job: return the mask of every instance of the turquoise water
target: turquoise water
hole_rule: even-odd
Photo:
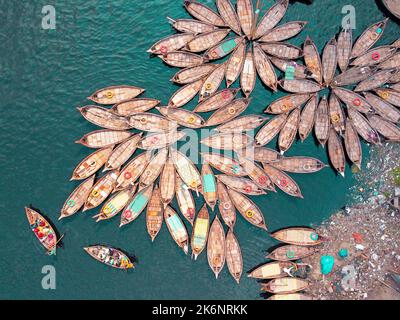
[[[56,30],[42,30],[41,25],[41,10],[46,1],[0,1],[0,43],[2,55],[0,60],[1,132],[0,146],[1,150],[0,236],[1,240],[0,279],[0,298],[13,299],[257,299],[260,285],[244,276],[239,287],[225,268],[217,281],[208,266],[205,252],[194,262],[176,246],[164,225],[155,242],[151,243],[145,227],[145,216],[141,215],[135,222],[123,229],[118,229],[119,219],[96,224],[91,217],[96,210],[57,222],[59,211],[65,199],[78,183],[69,182],[73,167],[91,151],[73,142],[84,134],[97,128],[84,120],[74,107],[89,103],[84,99],[96,89],[115,84],[131,84],[146,88],[145,96],[158,98],[165,103],[177,88],[169,80],[177,70],[167,67],[158,59],[149,57],[145,52],[156,40],[173,32],[165,17],[187,17],[180,0],[134,1],[57,1],[55,6],[57,14]],[[304,200],[291,198],[280,192],[254,199],[264,212],[270,231],[287,226],[317,224],[345,204],[348,191],[353,181],[348,167],[346,180],[338,176],[329,168],[313,175],[293,175],[303,190]],[[341,8],[349,2],[345,0],[316,0],[312,6],[299,3],[292,4],[284,21],[305,20],[311,21],[301,35],[291,42],[300,45],[309,33],[320,48],[339,30],[341,23]],[[23,207],[30,204],[40,209],[54,221],[61,233],[66,233],[63,246],[55,257],[47,257],[29,229]],[[235,231],[241,245],[244,258],[244,270],[248,270],[263,261],[264,250],[273,244],[267,233],[251,226],[239,216]],[[137,269],[127,273],[111,269],[96,262],[83,251],[82,247],[97,243],[104,243],[122,248],[138,257]],[[370,24],[383,18],[383,14],[372,0],[353,0],[357,15],[356,36]],[[313,155],[327,163],[326,152],[311,137],[303,144],[297,142],[286,155]],[[259,113],[272,101],[283,94],[270,94],[258,81],[248,113]],[[41,286],[43,265],[54,265],[57,273],[57,290],[43,290]],[[381,43],[390,43],[398,37],[398,25],[391,21]],[[273,1],[265,1],[269,6]]]

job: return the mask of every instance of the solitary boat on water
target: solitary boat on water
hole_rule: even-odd
[[[111,247],[98,245],[86,247],[83,249],[92,257],[98,261],[114,268],[126,270],[129,269],[134,268],[134,266],[130,259],[126,254],[119,250]]]

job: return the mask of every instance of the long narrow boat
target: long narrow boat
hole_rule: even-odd
[[[114,268],[125,270],[134,268],[134,265],[126,254],[119,250],[111,247],[98,245],[87,247],[83,248],[91,257],[100,262]]]
[[[340,88],[336,87],[337,88],[333,88],[333,93],[344,103],[348,106],[354,107],[355,108],[359,111],[363,113],[369,113],[372,109],[370,104],[367,101],[367,100],[360,95],[349,90],[344,88]]]
[[[128,131],[103,130],[102,130],[99,130],[88,133],[79,140],[75,142],[85,146],[89,148],[102,148],[109,147],[122,142],[126,140],[132,136],[132,133]]]
[[[381,141],[379,141],[379,137],[377,133],[372,127],[366,118],[362,115],[358,111],[351,107],[349,108],[348,109],[348,115],[354,127],[360,136],[366,141],[372,144],[377,144]]]
[[[204,126],[208,127],[210,126],[214,126],[222,124],[232,120],[238,116],[245,111],[251,102],[251,98],[244,98],[242,99],[236,99],[222,107],[213,113],[205,123]]]
[[[369,78],[371,76],[376,72],[377,68],[376,66],[363,66],[359,67],[353,67],[339,74],[333,78],[332,82],[332,86],[341,86],[354,85],[364,80]]]
[[[269,57],[269,60],[280,70],[286,74],[287,73],[292,73],[294,78],[299,79],[304,79],[308,77],[308,72],[307,67],[301,64],[294,61],[283,59],[282,59],[275,57]]]
[[[227,156],[215,153],[201,153],[202,158],[213,167],[219,171],[225,174],[233,176],[245,176],[247,175],[243,168],[240,164],[239,162],[232,158]]]
[[[184,49],[191,52],[196,53],[203,52],[221,42],[229,33],[230,29],[217,29],[212,31],[195,36],[192,40],[187,43]]]
[[[176,178],[176,173],[173,161],[172,160],[171,156],[170,154],[165,164],[160,177],[161,200],[164,206],[164,207],[170,203],[173,199],[175,194]]]
[[[209,233],[207,244],[207,256],[209,265],[217,279],[219,274],[222,270],[225,263],[225,235],[224,230],[220,221],[217,215],[216,215],[214,220],[210,228]]]
[[[155,99],[149,98],[136,98],[130,100],[119,103],[114,105],[111,110],[115,113],[121,116],[130,116],[138,113],[142,113],[147,111],[153,108],[158,105],[160,101]]]
[[[352,124],[350,119],[346,119],[346,128],[344,140],[346,152],[350,160],[360,169],[361,169],[362,157],[362,150],[360,140],[357,132]]]
[[[249,195],[259,195],[266,194],[262,187],[258,186],[254,181],[247,178],[230,176],[228,175],[217,175],[216,178],[230,189]]]
[[[256,81],[257,74],[255,65],[254,60],[253,53],[251,48],[249,48],[246,54],[244,62],[243,69],[241,73],[240,82],[242,90],[245,96],[248,97],[254,89]]]
[[[215,131],[220,132],[228,133],[233,132],[244,132],[254,130],[263,124],[268,118],[258,115],[244,115],[246,116],[241,116],[237,118],[225,123],[220,125],[214,129]]]
[[[249,145],[253,141],[251,137],[245,134],[241,133],[221,133],[223,134],[218,134],[210,136],[201,140],[200,142],[206,145],[211,148],[223,150],[235,150],[242,149]]]
[[[280,300],[278,301],[285,300],[291,301],[310,300],[314,300],[313,297],[302,293],[292,293],[288,294],[275,294],[268,298],[267,300]]]
[[[293,228],[288,228],[277,231],[271,234],[272,237],[279,241],[290,244],[304,246],[312,246],[321,244],[325,240],[317,234],[315,230],[310,228],[296,227],[291,227]]]
[[[221,181],[217,181],[218,201],[218,205],[219,211],[224,222],[229,228],[233,228],[236,222],[236,211],[234,206],[230,198],[227,190],[225,186]]]
[[[192,258],[193,256],[195,261],[197,258],[206,247],[209,231],[209,215],[206,204],[200,210],[197,216],[193,226],[192,234],[191,238]]]
[[[127,130],[131,128],[126,118],[118,115],[111,111],[110,109],[98,106],[92,105],[80,107],[78,109],[82,116],[88,121],[98,126],[106,129],[115,130]]]
[[[392,122],[397,124],[400,120],[400,111],[392,105],[381,98],[375,95],[365,91],[364,95],[367,100],[371,105],[374,110],[381,116],[387,120]]]
[[[307,247],[295,245],[286,245],[279,247],[267,255],[266,258],[279,261],[286,261],[297,260],[305,258],[310,256],[316,253],[316,249],[313,247]]]
[[[269,9],[261,19],[254,33],[253,39],[257,39],[262,37],[265,33],[274,28],[281,20],[284,16],[287,10],[289,4],[289,0],[279,0],[273,5]]]
[[[270,279],[281,278],[287,276],[287,273],[283,271],[285,270],[283,269],[288,269],[295,266],[295,264],[289,261],[277,261],[273,262],[270,262],[262,265],[257,268],[248,274],[248,277],[258,279]]]
[[[316,115],[316,111],[318,106],[318,96],[314,95],[307,103],[303,109],[300,116],[299,127],[298,132],[299,130],[299,136],[302,142],[308,137],[311,132],[313,127],[314,127]]]
[[[86,200],[82,211],[86,211],[94,208],[100,205],[111,193],[116,183],[119,174],[119,170],[114,170],[109,172],[100,178],[94,185],[90,191],[90,193]]]
[[[192,33],[182,33],[180,34],[176,34],[162,39],[153,45],[151,47],[147,52],[153,54],[165,54],[172,51],[177,51],[185,46],[190,41],[196,36]]]
[[[231,199],[234,205],[239,212],[245,219],[247,221],[251,224],[267,231],[267,227],[265,223],[264,217],[261,211],[254,202],[241,193],[233,190],[233,189],[228,188],[228,192]]]
[[[217,66],[213,64],[203,64],[201,65],[185,68],[179,71],[175,74],[171,80],[173,82],[180,84],[189,84],[199,80],[209,75]]]
[[[269,58],[261,48],[259,44],[255,42],[253,52],[254,50],[254,63],[258,74],[260,78],[265,85],[270,88],[275,92],[277,91],[277,86],[278,82],[276,73]]]
[[[354,87],[354,91],[359,92],[363,92],[370,91],[374,89],[378,88],[389,82],[392,77],[398,72],[397,69],[388,69],[386,70],[382,70],[377,72],[369,78],[359,83],[355,89]]]
[[[382,2],[391,13],[399,19],[400,19],[400,4],[398,0],[383,0]]]
[[[238,241],[234,234],[232,229],[229,230],[226,237],[225,243],[226,251],[225,256],[226,254],[226,260],[229,272],[239,285],[240,280],[243,270],[243,260],[240,246]]]
[[[156,237],[161,229],[163,221],[163,206],[161,200],[161,196],[160,189],[157,184],[154,189],[151,197],[148,203],[146,213],[146,223],[148,234],[151,236],[152,243]]]
[[[288,115],[287,113],[283,113],[275,117],[265,124],[258,132],[255,137],[255,144],[258,146],[263,146],[269,143],[280,131],[283,127],[286,122]]]
[[[73,215],[78,212],[81,207],[82,207],[86,200],[89,195],[90,191],[93,186],[95,178],[95,175],[92,175],[91,177],[84,181],[69,195],[62,208],[59,219],[60,220],[66,217],[69,217]]]
[[[306,94],[291,94],[278,99],[271,103],[268,107],[264,112],[272,114],[280,114],[289,112],[296,108],[301,106],[309,100],[314,95]]]
[[[272,293],[282,294],[293,293],[304,290],[305,289],[309,286],[309,282],[305,280],[299,278],[295,278],[285,277],[287,278],[282,278],[274,279],[267,283],[262,285],[262,291],[266,291]]]
[[[280,154],[280,153],[272,149],[264,147],[255,147],[253,150],[253,157],[255,161],[266,163],[271,163],[283,158]]]
[[[203,57],[199,55],[193,53],[180,51],[173,51],[175,52],[170,52],[164,55],[159,55],[160,58],[167,64],[173,67],[184,68],[198,66],[203,64],[208,61]]]
[[[343,28],[340,33],[338,37],[337,43],[338,65],[341,71],[344,72],[346,71],[349,64],[352,48],[352,29],[350,28]]]
[[[267,43],[261,43],[260,45],[263,51],[264,50],[269,55],[283,59],[294,60],[299,58],[303,56],[303,50],[300,48],[296,46],[290,44],[278,42],[269,42]]]
[[[168,157],[168,148],[163,148],[151,159],[142,174],[139,181],[140,181],[140,186],[148,186],[152,184],[158,178],[162,171],[164,166],[167,161]]]
[[[160,133],[148,135],[141,140],[138,144],[138,148],[145,150],[151,150],[160,149],[172,145],[176,142],[184,138],[186,134],[184,131],[179,131],[173,130],[167,133]]]
[[[218,91],[218,89],[223,81],[225,74],[226,67],[226,63],[223,63],[210,73],[210,75],[206,77],[202,86],[200,90],[199,97],[199,102],[201,102],[211,96]]]
[[[281,155],[282,155],[288,150],[289,150],[295,140],[297,132],[299,127],[300,117],[300,110],[301,109],[297,108],[296,109],[292,111],[288,117],[286,122],[282,128],[279,135],[278,143]]]
[[[236,34],[241,35],[241,27],[240,23],[239,18],[230,0],[216,0],[216,5],[220,14],[222,18],[229,27],[229,28],[233,30]]]
[[[314,173],[320,171],[327,166],[319,160],[315,158],[299,156],[296,157],[291,157],[281,158],[276,161],[269,163],[274,167],[285,172],[298,173],[306,174],[307,173]]]
[[[179,19],[175,20],[171,18],[167,17],[168,20],[173,27],[177,30],[184,33],[188,33],[199,34],[212,31],[216,29],[216,26],[213,25],[207,22],[195,20],[193,19]]]
[[[229,38],[221,42],[210,48],[205,52],[203,56],[207,59],[211,61],[212,60],[217,60],[222,58],[226,56],[235,50],[240,44],[244,42],[244,41],[243,37],[235,37],[233,38]]]
[[[147,205],[151,198],[153,189],[153,185],[152,184],[138,191],[138,193],[130,199],[130,200],[123,210],[121,215],[120,226],[121,227],[130,223],[134,221],[143,211]]]
[[[314,79],[320,84],[322,84],[323,77],[322,64],[320,56],[317,48],[315,44],[311,38],[307,36],[303,46],[304,57],[305,63],[308,69],[312,74]]]
[[[292,21],[279,26],[273,29],[266,32],[259,40],[259,41],[264,42],[277,42],[286,40],[296,36],[297,35],[303,30],[307,23],[306,21]]]
[[[171,150],[172,158],[174,162],[175,168],[177,172],[182,180],[187,186],[189,188],[195,191],[198,195],[201,188],[201,177],[199,172],[193,161],[192,161],[182,153],[176,150]]]
[[[134,184],[139,177],[140,177],[150,161],[152,156],[151,152],[144,152],[137,156],[133,159],[122,169],[118,178],[115,186],[114,191],[118,191],[126,188],[130,185]]]
[[[314,127],[315,131],[315,134],[320,144],[324,147],[329,137],[330,121],[328,111],[328,103],[326,97],[324,96],[321,100],[318,106],[316,113],[316,118]]]
[[[301,198],[303,198],[300,187],[298,185],[294,180],[281,170],[277,169],[271,165],[265,164],[264,162],[263,166],[266,173],[270,178],[275,185],[284,192],[291,196]]]
[[[318,84],[313,81],[304,79],[295,79],[289,80],[285,79],[281,79],[278,83],[282,89],[283,88],[286,91],[291,93],[302,94],[309,94],[316,93],[322,90],[323,88],[322,86]]]
[[[329,111],[330,121],[333,127],[336,132],[341,134],[344,133],[345,129],[345,115],[339,100],[334,93],[331,93],[329,100]]]
[[[345,164],[346,162],[345,155],[342,143],[336,132],[332,127],[330,130],[328,142],[328,152],[330,160],[333,166],[339,174],[340,173],[344,178],[345,174]]]
[[[237,3],[237,12],[241,27],[244,33],[247,37],[248,39],[252,39],[253,24],[257,22],[254,21],[254,13],[252,0],[238,0]]]
[[[30,208],[25,207],[25,212],[32,231],[45,249],[46,249],[48,255],[56,255],[56,249],[58,241],[57,235],[55,231],[48,221],[40,214],[36,211]]]
[[[179,108],[185,105],[193,99],[201,89],[203,85],[205,79],[201,79],[194,82],[186,85],[175,92],[171,97],[168,104],[169,107]]]
[[[99,104],[107,105],[116,104],[128,100],[135,98],[139,95],[145,91],[145,89],[140,88],[133,86],[121,85],[123,86],[113,86],[98,90],[87,99],[89,99]]]
[[[167,132],[173,130],[177,128],[177,123],[166,118],[152,113],[142,113],[131,116],[129,121],[132,126],[136,129],[140,131],[153,132]]]
[[[256,185],[263,189],[272,191],[276,192],[273,184],[270,178],[260,166],[252,160],[248,159],[244,156],[238,154],[238,158],[239,162],[242,166],[246,172],[247,174]]]
[[[381,46],[370,50],[360,56],[351,62],[352,67],[353,66],[368,66],[380,64],[381,62],[385,61],[391,57],[396,53],[397,49],[398,48],[388,45],[384,45],[386,46]]]
[[[211,9],[203,4],[200,3],[194,0],[185,0],[184,5],[186,9],[192,16],[201,21],[206,22],[213,25],[221,27],[221,26],[225,26],[225,23],[223,19],[216,13]]]
[[[188,235],[187,230],[184,224],[177,213],[169,206],[164,209],[164,218],[168,229],[172,237],[178,246],[183,249],[186,255],[188,252]]]
[[[191,191],[187,185],[183,182],[179,175],[177,175],[176,178],[176,184],[175,189],[177,202],[181,213],[192,226],[195,218],[196,208],[194,199]]]
[[[202,117],[198,115],[194,112],[184,109],[173,108],[167,107],[156,107],[157,110],[164,116],[170,120],[177,123],[182,126],[195,129],[200,128],[204,125],[205,121]]]
[[[226,76],[226,84],[228,88],[237,80],[243,69],[246,53],[246,42],[244,41],[238,45],[233,53],[232,53],[227,62],[226,71],[225,78]]]
[[[112,218],[122,211],[135,192],[137,187],[137,184],[131,187],[123,190],[116,193],[110,198],[105,202],[100,211],[100,213],[91,218],[97,218],[96,222],[104,220],[108,220]]]
[[[218,92],[203,101],[197,105],[193,111],[197,113],[202,112],[207,112],[222,108],[224,106],[233,101],[240,90],[239,88],[234,88],[230,89],[225,89]]]
[[[208,163],[204,162],[202,165],[201,173],[202,183],[202,193],[205,201],[210,208],[211,208],[213,212],[215,207],[216,206],[218,197],[217,196],[217,185],[215,176],[211,168]]]
[[[377,115],[373,115],[369,117],[369,122],[374,129],[376,130],[388,140],[391,141],[396,142],[400,142],[400,128],[396,125],[392,123]]]
[[[105,165],[105,169],[102,171],[114,170],[112,169],[117,169],[124,165],[134,153],[136,151],[138,143],[142,137],[142,132],[133,136],[127,140],[116,147],[111,154]]]
[[[322,57],[323,77],[325,85],[330,85],[331,82],[335,75],[335,74],[337,67],[338,60],[337,47],[337,43],[335,38],[332,38],[326,45],[324,49]]]
[[[377,94],[383,99],[387,102],[397,107],[400,107],[400,92],[390,89],[382,88],[378,88],[380,89],[374,89],[373,91]]]
[[[75,168],[73,172],[71,180],[82,180],[87,178],[91,176],[99,170],[107,161],[112,152],[113,148],[109,146],[108,148],[100,149],[92,153],[80,162]]]

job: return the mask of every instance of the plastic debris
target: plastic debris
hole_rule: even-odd
[[[321,271],[323,275],[329,274],[332,270],[334,266],[334,257],[330,255],[322,255],[320,261],[321,267]]]

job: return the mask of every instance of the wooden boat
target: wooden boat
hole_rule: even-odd
[[[282,128],[279,135],[278,143],[280,151],[282,155],[288,150],[289,150],[295,140],[299,125],[300,117],[300,110],[301,109],[297,108],[296,109],[292,111],[288,117],[286,122]]]
[[[90,106],[79,107],[78,110],[86,120],[100,127],[112,130],[127,130],[131,128],[126,118],[121,116],[117,115],[109,109],[103,107],[92,105],[88,105]]]
[[[57,244],[59,241],[56,233],[51,224],[40,214],[36,211],[30,208],[25,207],[25,211],[30,227],[32,231],[40,242],[43,247],[47,250],[47,255],[56,255],[56,250]]]
[[[115,268],[125,270],[129,269],[134,268],[134,264],[133,264],[128,256],[121,251],[117,249],[111,247],[105,246],[98,245],[94,246],[86,247],[83,249],[93,258],[102,263]]]
[[[90,191],[93,186],[95,178],[95,175],[92,175],[91,177],[84,181],[69,195],[62,208],[59,219],[60,220],[66,217],[69,217],[73,215],[78,212],[81,207],[82,207],[86,200],[89,195]]]
[[[308,69],[313,75],[312,77],[320,84],[322,84],[323,77],[322,64],[320,56],[317,48],[314,42],[311,38],[307,36],[303,46],[304,57],[305,63]]]
[[[236,99],[215,111],[204,124],[205,127],[214,126],[222,124],[232,120],[238,116],[246,110],[251,101],[251,98],[245,98],[241,99]]]
[[[142,174],[151,159],[152,155],[151,152],[144,152],[137,156],[128,163],[122,170],[118,178],[115,186],[114,191],[122,190],[126,188],[130,185],[133,185],[136,181]]]
[[[342,86],[353,85],[358,83],[363,80],[367,79],[375,73],[377,69],[376,66],[363,66],[359,67],[353,67],[338,75],[333,79],[332,84],[334,86]]]
[[[247,52],[245,58],[242,72],[241,73],[240,82],[242,90],[242,91],[246,97],[250,97],[249,96],[254,89],[256,81],[256,77],[257,75],[254,60],[252,49],[250,48]]]
[[[289,4],[289,0],[279,0],[273,5],[269,9],[260,21],[254,33],[253,39],[259,39],[270,30],[271,30],[279,23],[286,13]]]
[[[148,98],[136,98],[131,100],[130,100],[116,104],[113,106],[111,110],[115,113],[121,116],[130,116],[136,114],[145,112],[153,108],[159,104],[160,102],[159,100]]]
[[[169,102],[168,106],[171,107],[177,108],[181,107],[185,105],[194,98],[201,89],[203,85],[205,79],[201,79],[194,82],[186,85],[175,92],[170,99]]]
[[[267,144],[278,134],[285,124],[288,117],[288,113],[282,113],[269,121],[259,130],[255,137],[255,145],[258,146],[263,146]]]
[[[253,156],[254,160],[260,162],[269,163],[274,162],[282,158],[282,157],[279,152],[276,151],[272,149],[264,147],[255,147],[253,151]]]
[[[253,28],[253,24],[256,23],[254,17],[253,5],[252,0],[238,0],[237,3],[237,12],[241,27],[244,33],[247,37],[249,39],[253,38],[252,37]]]
[[[216,215],[214,220],[210,228],[209,233],[207,244],[207,256],[209,265],[212,270],[217,278],[223,267],[225,263],[225,235],[224,230],[220,221],[217,215]]]
[[[105,169],[102,171],[114,170],[112,169],[117,169],[124,165],[134,153],[136,151],[138,142],[142,139],[142,133],[139,133],[130,138],[116,147],[111,154],[105,165]]]
[[[293,228],[288,228],[277,231],[271,234],[272,237],[279,241],[290,244],[302,246],[312,246],[321,244],[324,241],[322,237],[317,234],[315,230],[311,228],[297,227],[291,227]]]
[[[268,107],[264,112],[272,114],[280,114],[289,112],[296,108],[301,106],[309,100],[313,95],[307,94],[291,94],[278,99],[271,103]]]
[[[189,84],[199,80],[202,79],[210,74],[217,66],[218,65],[210,64],[204,64],[196,66],[185,68],[179,71],[175,74],[171,80],[173,82],[180,84]]]
[[[260,45],[263,51],[264,50],[267,54],[283,59],[294,60],[299,58],[303,56],[303,52],[302,49],[296,46],[290,44],[278,42],[269,42],[267,43],[261,43]]]
[[[287,174],[271,165],[263,163],[264,170],[266,173],[270,178],[275,185],[284,192],[291,196],[301,198],[303,199],[303,194],[302,196],[301,190],[297,183],[290,177]]]
[[[263,169],[256,163],[252,160],[248,159],[242,155],[238,153],[238,158],[239,162],[253,182],[259,187],[266,190],[275,191],[274,185],[273,184],[270,178],[265,173]]]
[[[195,35],[192,33],[179,33],[181,34],[176,34],[162,39],[153,45],[151,47],[147,52],[152,54],[161,55],[165,54],[172,51],[177,51],[186,46],[188,42],[189,42],[194,39]]]
[[[127,204],[130,200],[135,192],[137,187],[138,186],[134,185],[115,194],[105,202],[100,211],[100,213],[91,218],[97,218],[96,222],[104,220],[108,220],[112,218],[122,211]]]
[[[199,102],[200,102],[216,93],[222,82],[224,78],[225,74],[226,64],[224,63],[220,65],[213,71],[210,74],[204,81],[199,94]]]
[[[223,134],[218,134],[210,136],[200,141],[201,143],[206,145],[211,148],[215,149],[228,150],[233,150],[242,149],[249,145],[252,141],[251,137],[245,134],[241,133],[242,134],[236,133],[221,133]]]
[[[328,111],[328,103],[326,97],[324,96],[321,100],[318,106],[316,113],[316,118],[314,128],[316,137],[320,144],[324,147],[327,141],[329,136],[330,122]]]
[[[153,243],[160,230],[162,226],[163,220],[163,206],[161,200],[161,193],[160,189],[157,184],[154,189],[151,197],[148,203],[146,214],[146,224],[148,233],[150,236]]]
[[[319,160],[315,158],[299,156],[295,157],[291,157],[281,158],[269,164],[278,169],[286,172],[306,174],[309,173],[314,173],[320,171],[327,166]]]
[[[383,99],[387,102],[397,107],[400,107],[400,92],[395,91],[395,90],[383,88],[378,88],[380,89],[374,89],[373,91],[377,94]]]
[[[162,171],[164,166],[167,161],[168,157],[168,150],[167,148],[163,148],[150,160],[146,168],[140,177],[140,186],[148,186],[152,184],[158,178]]]
[[[141,140],[138,145],[139,148],[145,150],[151,150],[163,148],[167,146],[169,146],[180,140],[184,138],[186,134],[184,131],[180,131],[172,130],[172,131],[165,133],[160,133],[148,135]]]
[[[221,175],[216,175],[216,178],[230,189],[249,195],[261,195],[266,194],[266,193],[262,187],[258,186],[258,184],[248,178],[231,176],[227,175],[219,174]]]
[[[346,152],[350,160],[360,169],[361,169],[362,156],[362,150],[360,140],[357,132],[352,124],[350,119],[346,119],[346,127],[344,139]]]
[[[309,76],[307,75],[308,71],[306,67],[305,66],[294,61],[292,61],[275,57],[268,57],[272,64],[280,70],[285,73],[290,70],[290,71],[294,70],[294,78],[299,79],[304,79]]]
[[[166,107],[156,107],[157,110],[164,116],[170,120],[179,124],[185,127],[194,128],[200,128],[205,124],[205,120],[200,116],[193,112],[183,109],[174,108]]]
[[[165,164],[160,177],[161,200],[164,206],[164,207],[170,203],[173,199],[175,194],[176,181],[176,174],[174,165],[172,159],[170,154]]]
[[[193,196],[189,188],[182,180],[178,174],[176,177],[176,185],[175,187],[176,197],[178,204],[180,210],[182,214],[191,225],[193,225],[196,210],[195,203]]]
[[[266,300],[287,300],[291,301],[304,300],[314,300],[313,297],[305,294],[299,293],[293,293],[289,294],[277,294],[273,295]]]
[[[363,92],[372,90],[380,87],[389,82],[389,81],[397,71],[396,69],[389,69],[385,70],[382,70],[377,72],[369,78],[359,83],[355,89],[354,87],[354,91],[359,92]]]
[[[192,16],[201,21],[217,26],[221,27],[226,25],[223,19],[216,13],[208,7],[196,1],[192,0],[185,0],[184,5],[186,9]]]
[[[329,85],[334,77],[337,67],[338,60],[337,49],[337,43],[335,38],[332,38],[326,45],[323,52],[322,59],[323,74],[324,84]]]
[[[400,128],[395,124],[386,120],[383,118],[377,115],[371,115],[368,120],[372,127],[387,139],[387,140],[396,142],[400,142]]]
[[[243,260],[241,250],[239,243],[232,230],[233,229],[229,229],[225,241],[226,256],[226,260],[229,272],[239,285],[240,280],[243,270]]]
[[[350,28],[343,28],[338,37],[337,43],[338,65],[341,71],[344,72],[346,71],[349,64],[352,48],[352,29]]]
[[[175,150],[171,150],[172,158],[174,162],[175,168],[180,177],[187,186],[198,194],[200,190],[201,186],[201,177],[199,172],[197,168],[192,161],[179,151]]]
[[[386,60],[394,55],[397,49],[396,47],[390,46],[382,46],[375,48],[368,51],[351,62],[351,65],[356,66],[367,66],[380,64],[382,62]]]
[[[344,132],[345,128],[345,116],[339,100],[334,93],[331,93],[329,100],[329,111],[330,121],[333,127],[336,132],[341,134]]]
[[[241,35],[241,26],[238,15],[237,14],[230,0],[217,0],[216,5],[221,16],[224,21],[228,27],[237,34]]]
[[[259,40],[259,41],[264,42],[278,42],[286,40],[296,36],[297,35],[303,30],[307,23],[306,21],[291,21],[293,22],[286,23],[273,29],[266,32]]]
[[[297,260],[305,258],[310,256],[316,253],[316,249],[313,247],[307,247],[295,245],[286,245],[277,248],[267,255],[266,258],[279,261],[286,261]]]
[[[245,219],[247,221],[251,224],[262,229],[267,230],[263,214],[253,201],[241,193],[229,188],[228,189],[228,193],[234,205],[239,212]]]
[[[188,234],[185,226],[179,216],[170,206],[166,206],[164,210],[164,218],[168,229],[172,237],[178,246],[183,249],[186,255],[188,252]]]
[[[92,153],[80,162],[75,168],[73,172],[71,180],[82,180],[87,178],[91,176],[99,170],[106,162],[111,154],[113,149],[112,147],[107,147],[109,148],[100,149]]]
[[[239,44],[243,43],[244,41],[243,37],[233,37],[235,38],[230,38],[223,41],[217,44],[209,49],[204,53],[204,57],[209,60],[215,60],[220,59],[226,56],[235,50]]]
[[[130,200],[123,210],[121,216],[120,224],[119,227],[124,226],[134,221],[143,211],[149,202],[152,195],[153,188],[153,184],[152,184],[138,191],[138,193],[130,199]]]
[[[330,160],[334,168],[344,177],[345,173],[345,161],[346,163],[345,155],[341,140],[339,138],[336,132],[332,127],[330,130],[328,142],[328,152]]]
[[[197,258],[205,248],[207,243],[208,236],[209,230],[209,215],[206,204],[200,210],[194,223],[191,238],[192,258],[193,256],[195,261]]]
[[[206,22],[196,20],[192,19],[179,19],[175,20],[171,18],[167,17],[167,18],[169,22],[176,30],[184,33],[188,33],[197,34],[204,33],[212,31],[216,29],[216,26],[213,25]]]
[[[289,80],[281,79],[278,83],[282,89],[283,89],[288,92],[293,93],[304,93],[302,94],[316,93],[322,90],[322,86],[321,86],[313,81],[302,79],[297,79]]]
[[[225,78],[226,76],[226,85],[228,88],[237,80],[243,69],[243,67],[246,55],[246,41],[244,41],[238,45],[227,61]]]
[[[265,85],[270,88],[275,92],[277,91],[277,82],[278,84],[277,76],[269,58],[261,48],[258,43],[254,43],[254,63],[258,74],[260,78]]]
[[[132,133],[127,131],[102,130],[101,130],[97,130],[89,133],[84,136],[79,140],[75,142],[90,148],[104,148],[108,147],[113,146],[122,142],[126,140],[132,136]]]
[[[157,57],[159,57],[167,64],[173,67],[184,68],[192,67],[204,64],[204,63],[208,61],[203,57],[199,55],[190,52],[178,51],[173,51],[175,52],[170,52],[164,55],[160,55]]]
[[[375,95],[365,91],[364,95],[366,99],[377,113],[385,119],[394,123],[398,123],[400,120],[400,111],[392,105],[381,98]]]
[[[386,69],[399,68],[400,66],[400,52],[396,52],[395,54],[386,60],[382,62],[378,65],[379,69],[386,70]]]
[[[262,291],[266,291],[272,293],[282,294],[293,293],[300,291],[301,291],[307,288],[309,284],[308,281],[299,278],[285,277],[286,278],[282,278],[274,279],[267,283],[262,285]]]
[[[216,181],[215,176],[210,166],[205,162],[202,165],[201,173],[202,185],[202,193],[205,201],[212,210],[213,212],[217,202],[217,185]]]
[[[224,89],[214,94],[210,97],[204,100],[196,106],[193,112],[199,113],[202,112],[207,112],[219,109],[234,100],[237,94],[240,90],[239,88],[233,88],[231,89]]]
[[[191,52],[196,53],[202,52],[216,45],[226,38],[226,37],[229,33],[230,29],[217,29],[212,31],[195,36],[192,40],[187,43],[184,49]]]
[[[390,205],[394,208],[399,210],[400,208],[400,197],[397,196],[397,197],[392,198],[389,202]]]
[[[284,269],[288,269],[291,267],[295,267],[295,264],[289,261],[276,261],[274,262],[270,262],[262,265],[257,268],[248,274],[248,277],[258,279],[271,279],[282,278],[286,276],[287,276],[287,274],[284,270]]]
[[[114,188],[117,179],[119,174],[119,170],[114,170],[109,172],[100,178],[94,185],[91,189],[89,195],[84,203],[83,212],[94,208],[100,205],[111,193]]]
[[[367,28],[363,33],[357,40],[354,45],[351,54],[351,58],[359,57],[366,52],[380,39],[384,32],[388,19],[388,18],[384,19],[384,20],[374,24]]]
[[[351,107],[349,107],[348,110],[348,115],[354,127],[360,136],[366,141],[372,144],[376,144],[380,142],[379,137],[377,133],[372,127],[369,123],[367,119],[358,112],[358,111]]]
[[[145,89],[133,86],[122,85],[120,86],[113,86],[98,90],[87,99],[91,100],[96,103],[106,105],[116,104],[124,101],[133,99],[145,91]]]
[[[349,90],[344,88],[339,88],[337,87],[332,89],[334,94],[344,103],[348,106],[354,107],[355,108],[359,111],[363,113],[369,113],[372,109],[370,104],[360,95]]]
[[[318,106],[318,96],[314,95],[307,103],[303,109],[300,116],[299,127],[298,132],[299,130],[299,135],[302,142],[308,137],[311,132],[313,127],[314,128],[316,111]]]
[[[215,153],[201,153],[201,155],[205,162],[209,163],[210,165],[219,171],[225,174],[233,176],[245,176],[247,175],[243,168],[239,163],[239,162],[232,158],[227,156]]]
[[[244,132],[254,130],[263,124],[267,119],[266,117],[257,115],[244,115],[246,116],[241,116],[235,119],[220,125],[213,130],[216,130],[214,131],[227,133],[232,132]]]
[[[400,19],[400,3],[397,1],[399,0],[383,0],[382,2],[386,7],[393,15],[399,19]]]
[[[230,198],[226,187],[225,186],[222,182],[218,180],[217,183],[218,201],[218,205],[219,211],[224,222],[229,228],[233,228],[236,222],[236,211],[234,206]]]

